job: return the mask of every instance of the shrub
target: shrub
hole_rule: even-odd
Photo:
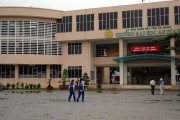
[[[26,82],[25,89],[29,89],[29,86]]]
[[[41,87],[41,85],[39,84],[37,84],[37,89],[40,89]]]
[[[10,85],[10,83],[7,83],[6,88],[9,89]]]
[[[36,89],[37,87],[37,85],[35,84],[33,84],[33,89]]]
[[[16,89],[19,89],[19,82],[17,82],[16,85]]]
[[[11,85],[12,89],[15,89],[15,84],[13,84]]]
[[[31,82],[29,85],[30,90],[31,89],[33,88],[33,84]]]
[[[24,90],[24,83],[22,82],[20,86],[22,90],[23,88]]]

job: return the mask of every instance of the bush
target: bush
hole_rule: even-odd
[[[8,82],[6,85],[7,90],[8,88],[9,90],[10,85]]]
[[[24,83],[22,82],[20,86],[22,90],[23,88],[24,90]]]
[[[41,85],[39,84],[37,84],[37,89],[40,89],[41,87]]]
[[[15,84],[13,84],[11,85],[12,89],[15,89]]]
[[[30,90],[31,89],[33,88],[33,84],[31,82],[29,85]]]
[[[26,82],[25,89],[29,89],[29,86]]]
[[[16,85],[16,89],[19,89],[19,82],[17,82]]]
[[[33,84],[33,89],[36,89],[37,87],[37,85],[35,84]]]

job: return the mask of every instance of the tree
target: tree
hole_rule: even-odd
[[[84,73],[83,76],[83,80],[86,82],[83,84],[88,85],[89,85],[90,79],[89,81],[89,77],[87,73]]]
[[[63,72],[61,79],[59,82],[60,83],[62,83],[63,87],[66,88],[66,82],[70,82],[68,74],[68,70],[66,69],[64,69]]]
[[[172,38],[175,38],[177,40],[175,41],[180,41],[180,32],[174,32],[169,34],[168,34],[162,37],[159,37],[153,38],[153,42],[159,43],[163,42],[168,41]],[[175,50],[175,52],[180,52],[180,47],[171,46],[166,49],[171,50]]]
[[[53,88],[51,85],[52,78],[52,74],[49,75],[49,76],[47,89],[50,90],[54,89]]]

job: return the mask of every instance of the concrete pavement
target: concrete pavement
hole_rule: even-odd
[[[50,92],[42,91],[39,93],[34,92],[32,93],[28,92],[16,91],[13,94],[12,91],[6,91],[0,92],[0,120],[180,120],[180,91],[165,91],[165,95],[159,95],[159,90],[155,90],[155,95],[151,95],[149,90],[105,90],[100,93],[93,91],[85,91],[85,102],[74,102],[72,99],[69,103],[67,99],[69,94],[68,91],[56,91]],[[77,91],[76,94],[77,97]]]

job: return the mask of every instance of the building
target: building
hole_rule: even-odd
[[[104,87],[111,86],[111,84],[118,87],[129,86],[133,86],[142,85],[138,87],[148,86],[150,79],[155,79],[157,83],[160,77],[163,77],[166,85],[173,87],[177,85],[176,74],[177,76],[176,67],[180,65],[180,54],[172,50],[167,50],[167,46],[174,46],[179,47],[180,43],[174,39],[172,39],[168,42],[163,42],[159,44],[153,42],[153,38],[166,35],[166,34],[174,32],[180,32],[180,1],[167,1],[161,2],[139,4],[89,9],[69,11],[63,11],[44,9],[29,7],[0,7],[0,82],[4,84],[9,83],[40,83],[43,87],[47,87],[49,77],[52,77],[52,87],[58,87],[62,72],[64,68],[68,69],[69,77],[73,79],[81,78],[84,73],[88,73],[90,80],[90,84],[95,87],[98,79],[101,79]]]

